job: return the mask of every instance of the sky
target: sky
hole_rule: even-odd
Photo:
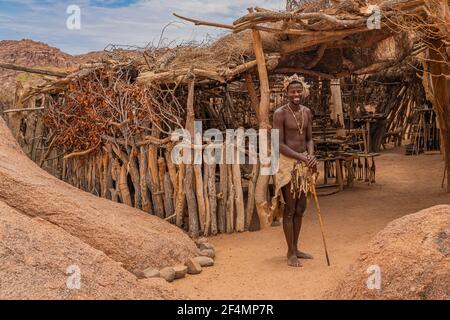
[[[78,54],[102,50],[110,44],[144,47],[150,44],[155,46],[172,45],[195,40],[199,42],[222,35],[227,32],[223,29],[195,25],[178,19],[172,15],[173,11],[183,16],[224,23],[231,23],[236,19],[247,13],[247,7],[258,6],[282,11],[285,5],[285,0],[59,0],[0,0],[0,40],[10,40],[31,39],[43,42],[60,49],[68,54]]]

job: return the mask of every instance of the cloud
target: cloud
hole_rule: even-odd
[[[13,1],[5,0],[0,8],[0,21],[3,25],[0,29],[0,39],[14,39],[29,38],[48,43],[59,48],[68,53],[75,54],[104,49],[108,44],[134,45],[142,47],[150,43],[157,43],[165,26],[164,38],[166,44],[174,41],[178,43],[185,41],[200,41],[209,35],[214,36],[225,33],[223,29],[195,26],[172,16],[173,12],[192,17],[225,23],[229,23],[246,13],[246,8],[253,6],[259,6],[275,9],[282,9],[284,5],[284,0],[251,0],[247,1],[237,0],[220,1],[216,0],[185,0],[181,1],[171,0],[68,0],[59,1],[51,0],[23,0]],[[69,16],[66,11],[67,7],[72,4],[78,5],[81,10],[81,30],[69,30],[66,26],[66,21]]]

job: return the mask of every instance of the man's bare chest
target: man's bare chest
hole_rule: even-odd
[[[298,112],[292,112],[288,109],[286,113],[285,111],[284,128],[285,132],[291,132],[293,131],[300,132],[303,134],[307,125],[306,113],[304,112],[296,111]]]

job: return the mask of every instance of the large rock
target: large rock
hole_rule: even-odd
[[[450,205],[442,205],[423,210],[415,214],[406,216],[392,222],[373,239],[367,249],[350,269],[346,276],[339,284],[336,290],[330,294],[331,298],[344,299],[450,299]],[[376,280],[381,280],[379,287]],[[369,289],[367,283],[369,279],[369,287],[376,289]],[[381,277],[377,278],[378,270]]]
[[[168,265],[175,265],[182,264],[189,258],[197,256],[197,249],[195,243],[181,230],[159,218],[147,214],[142,211],[98,197],[82,191],[54,177],[42,170],[24,154],[12,136],[4,122],[0,117],[0,199],[24,215],[31,217],[39,217],[62,228],[68,233],[96,249],[103,252],[114,260],[123,263],[124,268],[130,271],[141,270],[151,267],[159,269]]]
[[[162,279],[139,280],[133,275],[121,267],[120,263],[114,261],[102,252],[91,247],[57,226],[40,218],[32,218],[25,215],[12,208],[0,200],[0,299],[139,299],[179,299],[184,298]]]

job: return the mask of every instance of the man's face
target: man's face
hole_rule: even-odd
[[[291,103],[294,105],[300,105],[301,101],[301,99],[303,96],[303,86],[299,83],[293,83],[288,87],[287,91],[287,95],[290,103]]]

